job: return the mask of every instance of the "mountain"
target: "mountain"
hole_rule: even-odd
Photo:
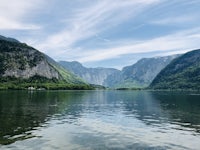
[[[5,37],[0,35],[0,40],[2,40],[12,42],[21,43],[19,41],[13,38]]]
[[[200,87],[200,50],[193,50],[175,59],[161,71],[153,81],[150,86],[150,88],[157,89],[198,89],[199,91]]]
[[[87,86],[82,80],[66,70],[49,57],[35,49],[29,46],[14,39],[0,36],[0,81],[1,87],[6,88],[26,88],[30,86],[38,87],[39,86],[45,88],[51,89],[56,88],[71,88],[75,87],[77,88],[81,86]]]
[[[111,68],[87,68],[85,67],[80,63],[76,61],[70,62],[64,61],[60,61],[59,64],[63,66],[66,69],[72,72],[76,75],[80,77],[84,80],[91,84],[101,85],[105,85],[105,83],[104,83],[107,77],[112,74],[115,73],[119,72],[119,70]]]
[[[149,86],[149,85],[159,72],[175,58],[178,56],[176,55],[172,55],[174,56],[157,57],[151,58],[144,58],[140,60],[134,64],[130,66],[124,67],[120,73],[116,73],[111,75],[105,80],[106,86],[116,88],[141,88]]]

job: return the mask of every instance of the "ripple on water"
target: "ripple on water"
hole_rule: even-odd
[[[189,149],[198,150],[200,146],[200,136],[199,132],[200,126],[200,104],[198,95],[179,94],[164,92],[165,96],[157,92],[137,91],[122,91],[118,92],[114,91],[91,91],[77,92],[68,91],[58,92],[51,92],[33,93],[29,95],[16,96],[19,100],[13,100],[13,96],[9,102],[8,93],[2,98],[2,94],[0,94],[0,108],[5,111],[0,112],[0,133],[6,131],[0,139],[1,143],[3,137],[8,145],[4,146],[0,145],[0,149],[11,149],[15,150],[22,149],[32,149],[36,150],[41,149],[89,149],[87,150],[100,149],[106,150],[137,149],[159,150],[166,149]],[[9,128],[6,127],[10,124]]]

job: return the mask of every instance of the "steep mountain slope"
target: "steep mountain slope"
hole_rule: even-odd
[[[51,66],[52,66],[59,72],[64,80],[70,83],[71,82],[78,84],[80,83],[84,83],[84,81],[79,77],[73,74],[73,72],[67,70],[54,60],[50,57],[46,55],[45,56],[45,57]]]
[[[176,57],[178,56],[174,55],[172,56],[161,57],[149,58],[144,58],[140,60],[136,63],[131,66],[124,67],[120,73],[113,74],[108,77],[105,81],[106,85],[110,87],[117,88],[136,88],[147,87],[161,70],[167,65]]]
[[[1,84],[5,83],[6,84],[10,83],[11,80],[17,87],[17,83],[37,83],[61,83],[71,85],[85,84],[84,82],[72,74],[72,73],[65,71],[65,69],[60,66],[55,62],[44,54],[33,48],[14,39],[1,36],[0,37],[0,74]]]
[[[161,71],[153,81],[150,86],[150,88],[159,89],[200,89],[200,50],[195,50],[190,52],[189,52],[179,57],[174,60]]]
[[[71,62],[63,61],[58,62],[66,69],[72,72],[76,75],[80,77],[86,81],[91,84],[101,85],[105,85],[104,82],[106,78],[110,75],[114,73],[119,72],[119,70],[111,68],[87,68],[83,66],[83,65],[78,62],[75,61]]]

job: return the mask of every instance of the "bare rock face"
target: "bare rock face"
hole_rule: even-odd
[[[9,41],[11,40],[0,39],[0,75],[4,77],[9,77],[7,76],[25,79],[27,79],[36,75],[44,77],[50,79],[54,78],[59,79],[59,74],[53,66],[49,63],[45,57],[45,55],[33,48],[28,46],[25,44],[17,42]]]
[[[50,79],[54,78],[59,79],[59,73],[45,61],[42,61],[40,62],[35,66],[31,68],[30,66],[26,66],[25,69],[22,70],[18,68],[13,68],[15,69],[10,68],[5,71],[3,75],[4,77],[9,76],[15,77],[18,78],[22,78],[27,79],[36,75],[42,76],[47,78]]]

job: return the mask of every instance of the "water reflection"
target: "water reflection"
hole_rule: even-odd
[[[84,92],[76,92],[76,95],[72,92],[41,92],[19,91],[1,91],[0,98],[0,123],[1,121],[0,128],[0,144],[9,144],[19,140],[25,139],[33,136],[29,130],[35,130],[35,127],[46,126],[48,121],[53,118],[61,118],[67,114],[71,121],[75,118],[80,117],[80,113],[83,109],[77,105],[75,110],[72,106],[76,103],[81,103],[82,97],[84,94]]]
[[[177,124],[182,126],[185,127],[193,129],[198,133],[200,133],[200,115],[199,117],[200,111],[200,95],[192,92],[186,92],[188,93],[182,92],[172,92],[167,94],[163,92],[157,92],[155,93],[154,94],[154,99],[159,103],[162,108],[162,110],[169,114],[171,116],[167,118],[171,120],[169,121],[172,123]]]
[[[40,149],[45,146],[48,149],[62,149],[67,147],[69,149],[191,149],[198,149],[200,141],[200,95],[195,93],[181,92],[171,92],[131,91],[37,91],[33,92],[23,91],[0,91],[0,144],[9,146],[0,146],[3,149],[9,148],[14,149]]]

